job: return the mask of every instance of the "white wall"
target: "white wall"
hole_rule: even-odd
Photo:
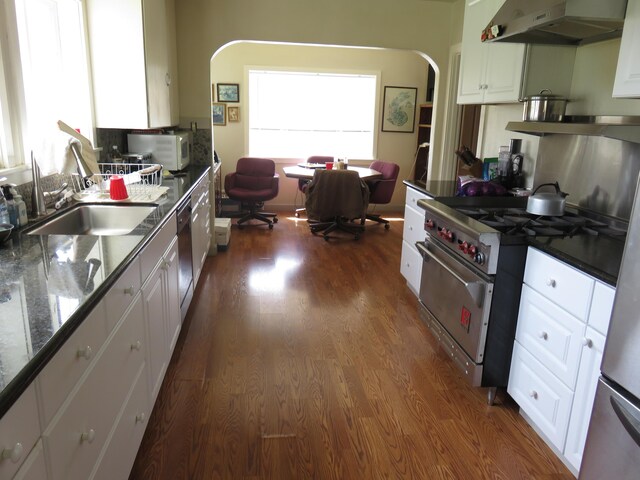
[[[417,103],[425,102],[428,64],[423,57],[414,52],[402,50],[352,48],[247,42],[230,44],[218,52],[211,60],[211,82],[240,83],[240,122],[214,127],[215,149],[223,161],[222,176],[234,170],[237,159],[248,154],[245,150],[247,126],[245,121],[248,117],[247,106],[246,66],[279,67],[336,71],[354,70],[380,73],[380,105],[384,91],[384,85],[396,85],[418,88]],[[387,132],[381,132],[378,126],[376,151],[378,159],[397,163],[401,166],[399,178],[390,208],[401,209],[404,202],[404,186],[401,180],[410,176],[417,142],[417,126],[414,134]],[[279,195],[269,203],[271,208],[292,208],[295,203],[300,203],[300,196],[297,192],[297,180],[285,178],[281,168],[304,159],[289,161],[276,159],[281,177]],[[368,165],[371,160],[367,160],[363,165]]]
[[[433,1],[429,0],[325,0],[321,2],[308,2],[297,0],[276,0],[264,1],[242,0],[180,0],[176,5],[181,125],[189,125],[189,121],[207,122],[209,118],[210,100],[209,62],[213,54],[226,44],[238,40],[247,40],[388,48],[423,52],[433,59],[439,71],[447,73],[449,46],[460,42],[464,0]],[[436,101],[433,154],[436,161],[440,158],[444,111]],[[438,92],[445,92],[446,75],[442,75],[436,88],[436,100],[441,100]]]

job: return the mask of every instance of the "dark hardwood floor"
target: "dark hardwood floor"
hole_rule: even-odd
[[[518,414],[516,404],[504,393],[491,408],[486,403],[486,390],[469,387],[434,342],[417,315],[417,301],[399,272],[403,223],[397,214],[390,230],[372,224],[358,242],[349,239],[328,242],[310,234],[306,222],[280,212],[275,229],[233,227],[229,250],[208,258],[134,466],[130,479],[353,479],[573,479],[570,473]]]

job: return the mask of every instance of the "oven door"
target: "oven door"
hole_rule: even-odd
[[[422,273],[419,298],[429,311],[467,354],[471,360],[478,364],[483,361],[493,289],[492,278],[479,273],[455,258],[428,236],[424,242],[417,242],[416,245],[423,258]]]

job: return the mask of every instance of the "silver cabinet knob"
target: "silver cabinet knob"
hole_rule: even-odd
[[[135,423],[144,423],[146,420],[146,414],[143,412],[139,413],[138,413],[135,418]]]
[[[556,280],[551,278],[550,278],[546,280],[546,285],[551,287],[554,288],[556,287]]]
[[[592,348],[593,346],[593,342],[591,339],[587,338],[583,338],[582,345],[588,348]]]
[[[141,351],[142,344],[140,340],[137,340],[137,341],[131,344],[131,350]]]
[[[543,340],[547,340],[548,338],[548,336],[547,332],[541,331],[540,333],[539,331],[538,337]]]
[[[130,286],[124,289],[124,293],[130,295],[130,296],[134,296],[135,292],[133,285]]]
[[[539,399],[538,398],[538,394],[535,390],[531,390],[529,393],[529,396],[535,400]]]
[[[90,444],[94,441],[96,433],[94,429],[89,429],[88,431],[81,434],[80,442],[82,443],[86,442]]]
[[[84,359],[89,360],[92,358],[93,354],[91,346],[87,346],[83,348],[78,348],[77,353],[77,357],[80,358],[86,358]]]

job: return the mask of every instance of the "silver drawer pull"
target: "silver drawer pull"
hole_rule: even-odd
[[[90,429],[86,432],[81,434],[80,442],[82,443],[86,442],[90,444],[94,441],[96,433],[94,429]]]
[[[130,296],[134,296],[135,292],[133,285],[130,286],[124,289],[124,293],[130,295]]]
[[[78,358],[86,358],[84,359],[89,360],[92,358],[93,354],[92,350],[90,346],[87,346],[83,348],[78,348],[77,353],[76,353]]]
[[[556,280],[551,278],[550,278],[546,280],[546,285],[551,287],[554,288],[556,287]]]
[[[547,340],[548,338],[548,336],[547,332],[541,331],[540,333],[539,331],[538,337],[543,340]]]
[[[142,347],[142,344],[140,340],[137,340],[137,341],[131,344],[131,350],[133,350],[140,351]]]
[[[529,393],[529,396],[535,400],[539,399],[538,398],[538,394],[535,390],[531,390]]]
[[[593,346],[593,342],[591,339],[587,338],[583,338],[583,343],[582,341],[583,346],[587,347],[588,348],[592,348]]]
[[[140,412],[142,413],[137,414],[135,418],[135,423],[144,423],[146,420],[146,416],[144,412]]]
[[[7,448],[3,449],[1,455],[1,459],[10,459],[13,463],[17,463],[21,459],[24,449],[22,444],[18,442],[11,449]]]

